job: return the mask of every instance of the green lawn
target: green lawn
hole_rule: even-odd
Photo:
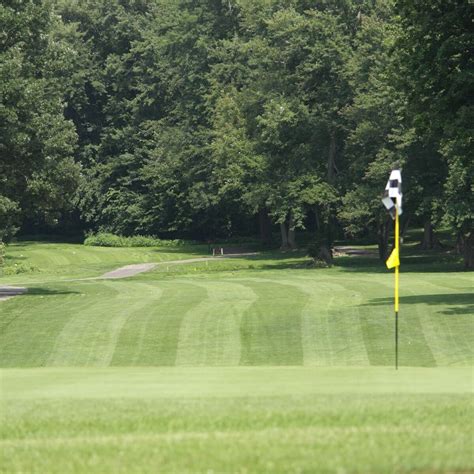
[[[26,267],[27,272],[4,276],[0,273],[0,284],[6,283],[17,284],[38,282],[42,284],[46,281],[75,278],[95,277],[117,267],[135,263],[160,262],[198,257],[204,255],[208,246],[191,246],[174,248],[113,248],[84,246],[80,244],[49,243],[39,242],[19,242],[8,246],[5,265],[9,267]]]
[[[378,472],[407,471],[432,472],[436,471],[467,472],[472,470],[472,424],[471,371],[464,368],[434,369],[405,368],[395,375],[392,369],[375,368],[254,367],[204,368],[110,368],[8,369],[3,372],[5,410],[1,425],[3,466],[6,472],[62,473],[69,472],[257,472]]]
[[[372,259],[340,258],[332,269],[309,269],[304,254],[266,254],[251,258],[159,266],[152,272],[121,280],[65,281],[99,274],[128,263],[171,260],[204,255],[204,248],[171,249],[103,249],[63,244],[28,243],[10,247],[10,258],[25,256],[39,269],[35,272],[0,278],[1,283],[26,284],[29,294],[0,303],[0,353],[2,405],[0,467],[5,472],[279,472],[473,472],[473,362],[474,304],[472,274],[456,271],[437,273],[436,264],[420,262],[414,254],[402,264],[400,326],[400,371],[393,370],[393,277]]]

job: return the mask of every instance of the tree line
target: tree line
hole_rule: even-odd
[[[379,201],[391,167],[403,167],[404,203],[403,226],[413,223],[424,225],[423,247],[432,248],[438,244],[435,229],[443,224],[454,230],[467,267],[474,266],[473,243],[473,63],[472,5],[466,0],[79,0],[4,0],[0,6],[0,236],[6,241],[19,231],[106,231],[124,235],[138,234],[206,239],[252,233],[257,227],[265,243],[278,228],[282,247],[296,247],[298,229],[311,229],[328,245],[338,236],[377,236],[381,259],[386,257],[391,223]]]

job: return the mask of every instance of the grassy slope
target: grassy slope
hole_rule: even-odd
[[[1,303],[0,362],[3,367],[65,366],[195,365],[214,366],[255,365],[380,366],[393,364],[393,323],[391,299],[392,275],[348,274],[336,268],[328,270],[250,270],[166,277],[165,273],[152,273],[125,280],[64,282],[31,286],[28,295]],[[436,366],[471,365],[473,355],[472,336],[474,325],[472,318],[473,297],[469,287],[472,282],[468,274],[430,274],[408,273],[402,276],[400,324],[400,364],[407,366]]]
[[[168,252],[163,255],[152,249],[96,249],[63,246],[59,249],[36,243],[19,251],[34,257],[42,272],[22,277],[31,289],[28,295],[0,303],[0,365],[7,368],[2,375],[2,421],[1,462],[6,472],[111,472],[241,470],[294,472],[299,470],[379,472],[398,470],[473,470],[472,433],[472,364],[473,303],[471,275],[464,273],[433,273],[414,265],[405,265],[401,293],[401,369],[397,374],[389,367],[393,362],[392,276],[365,260],[341,260],[341,268],[312,270],[301,268],[302,257],[267,256],[263,258],[160,267],[156,271],[127,280],[64,282],[65,276],[90,276],[123,264],[189,254]],[[73,268],[80,252],[80,268]]]
[[[0,275],[0,284],[24,284],[70,278],[79,278],[97,276],[120,266],[135,263],[159,262],[203,256],[208,247],[202,246],[197,246],[173,248],[120,248],[88,247],[81,244],[48,243],[38,242],[20,242],[8,245],[5,265],[10,266],[26,264],[32,267],[35,271],[16,275],[4,276]]]

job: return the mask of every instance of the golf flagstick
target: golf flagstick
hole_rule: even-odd
[[[399,303],[399,267],[400,265],[398,261],[398,265],[395,266],[395,291],[394,300],[395,322],[395,369],[398,370],[398,325]],[[395,224],[395,249],[399,259],[399,220],[398,209],[396,213]]]
[[[399,216],[402,212],[402,195],[401,186],[402,180],[400,170],[392,170],[386,186],[382,202],[392,218],[395,220],[395,246],[391,254],[387,260],[386,265],[388,269],[395,268],[395,289],[394,300],[395,322],[395,369],[398,370],[398,324],[399,302],[399,273],[400,261],[399,257],[400,253],[399,244],[400,246],[399,227]]]

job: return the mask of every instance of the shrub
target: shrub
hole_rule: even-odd
[[[144,236],[140,235],[128,237],[120,236],[111,233],[102,232],[89,235],[85,240],[83,245],[90,246],[115,247],[175,247],[185,245],[184,241],[178,239],[170,240],[164,240],[151,236]]]
[[[4,262],[5,250],[5,245],[1,240],[0,243],[0,266],[2,266]]]
[[[94,235],[92,234],[87,237],[84,242],[84,245],[89,246],[114,247],[125,247],[122,237],[109,233],[99,233]]]
[[[0,273],[5,276],[9,276],[14,275],[25,273],[30,273],[39,271],[38,267],[31,265],[23,263],[19,264],[15,264],[10,266],[2,267]]]

